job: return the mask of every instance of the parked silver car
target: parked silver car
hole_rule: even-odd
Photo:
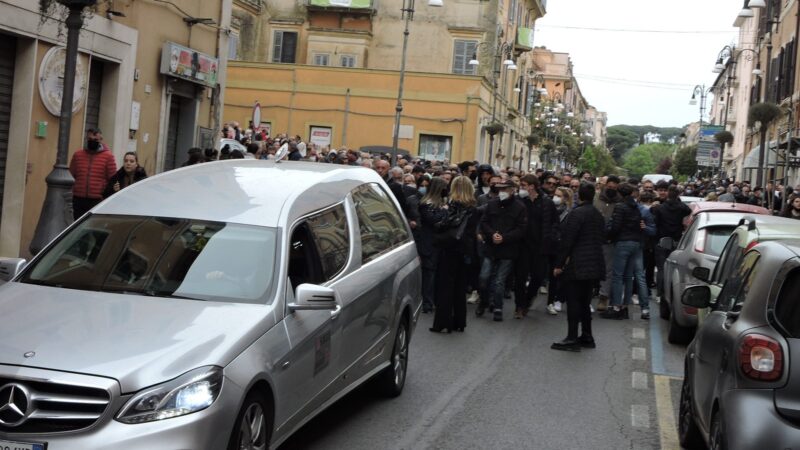
[[[2,265],[12,280],[0,288],[0,448],[64,450],[69,449],[227,449],[275,447],[313,416],[368,379],[387,396],[400,395],[406,378],[409,340],[420,313],[420,270],[416,247],[398,205],[379,176],[371,170],[324,164],[234,160],[197,165],[161,174],[124,189],[101,204],[67,230],[20,271],[20,260],[5,260]]]
[[[683,291],[687,286],[700,283],[693,275],[695,267],[702,267],[709,270],[713,269],[728,238],[739,222],[748,213],[740,212],[700,212],[664,262],[664,291],[661,295],[660,312],[662,318],[669,319],[668,342],[676,344],[688,344],[693,337],[697,324],[697,310],[682,304],[680,300]],[[666,248],[670,238],[665,238],[660,245]]]

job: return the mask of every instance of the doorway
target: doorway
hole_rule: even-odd
[[[188,150],[195,146],[196,124],[198,101],[193,97],[194,87],[189,85],[191,94],[187,95],[176,90],[169,96],[170,100],[166,130],[167,131],[163,170],[167,171],[179,167],[188,160]]]

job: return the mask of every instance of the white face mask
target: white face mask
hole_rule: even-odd
[[[529,193],[527,190],[523,189],[521,189],[518,194],[518,196],[522,199],[529,198]]]
[[[552,200],[555,205],[556,206],[557,206],[561,205],[562,201],[561,197],[558,196],[554,196]]]
[[[508,199],[510,196],[510,194],[508,192],[502,191],[498,194],[500,201],[504,201]]]

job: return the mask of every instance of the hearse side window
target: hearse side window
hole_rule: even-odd
[[[796,338],[800,337],[800,300],[800,273],[800,269],[796,269],[789,274],[781,287],[776,305],[776,319],[781,326],[788,334],[790,338]]]
[[[310,228],[317,253],[320,257],[322,273],[325,281],[330,281],[343,270],[348,260],[350,244],[346,213],[342,203],[332,208],[309,218],[307,222]]]
[[[314,284],[321,284],[324,280],[322,269],[320,263],[320,259],[310,231],[308,224],[304,222],[296,227],[293,232],[289,243],[290,247],[289,252],[289,267],[288,274],[293,289],[295,289],[301,284],[307,283]]]
[[[378,184],[370,183],[361,186],[353,190],[352,194],[359,225],[359,231],[361,238],[362,264],[370,261],[385,252],[409,240],[409,235],[402,217],[393,202],[389,194],[381,188]]]

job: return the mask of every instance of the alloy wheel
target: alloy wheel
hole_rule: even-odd
[[[399,388],[403,386],[405,380],[408,355],[408,343],[406,325],[402,323],[398,330],[395,345],[395,353],[393,357],[393,369],[395,386]]]
[[[264,411],[259,403],[253,402],[246,410],[241,422],[239,434],[239,446],[240,450],[265,450],[267,446],[266,438],[267,434],[266,428],[267,424],[265,418]]]

